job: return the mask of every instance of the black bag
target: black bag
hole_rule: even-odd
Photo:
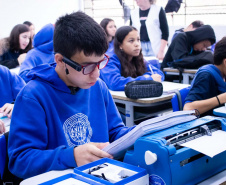
[[[157,97],[161,96],[163,92],[163,88],[162,83],[151,80],[143,80],[139,81],[133,81],[126,84],[125,89],[125,93],[127,97],[133,99],[144,98]]]
[[[188,57],[173,61],[170,65],[171,67],[175,68],[192,69],[197,69],[202,66],[208,64],[213,64],[213,55],[211,51],[205,51],[201,53],[200,54],[188,56]]]

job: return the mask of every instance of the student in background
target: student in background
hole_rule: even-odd
[[[131,18],[130,25],[134,26],[140,32],[141,44],[142,50],[144,57],[154,56],[158,58],[159,60],[163,60],[167,48],[167,44],[169,35],[169,30],[165,12],[162,7],[155,5],[155,0],[136,0],[136,2],[139,7],[138,9],[135,9],[131,11]]]
[[[25,21],[23,24],[27,25],[29,27],[31,34],[31,38],[32,42],[35,35],[35,26],[33,25],[34,24],[29,21]]]
[[[154,80],[160,82],[164,80],[164,75],[161,70],[157,69],[151,64],[144,60],[141,50],[141,46],[139,33],[138,33],[137,29],[131,26],[123,26],[118,29],[115,36],[114,43],[114,49],[115,53],[110,59],[106,67],[102,71],[101,69],[100,77],[104,80],[107,85],[109,89],[117,91],[123,91],[125,86],[129,82],[139,80]]]
[[[186,32],[189,31],[193,31],[198,28],[204,25],[204,23],[202,21],[198,20],[194,21],[190,24],[190,25],[185,28],[181,28],[181,29],[175,31],[174,35],[172,37],[171,43],[175,37],[180,33]]]
[[[31,34],[28,26],[23,24],[18,24],[13,28],[9,37],[10,38],[5,38],[0,41],[0,64],[5,66],[9,68],[9,69],[14,68],[20,65],[24,60],[26,56],[26,53],[30,50],[32,46],[31,39]]]
[[[225,103],[226,103],[226,84],[225,80],[226,76],[226,37],[225,37],[219,41],[216,45],[214,53],[214,65],[210,64],[211,65],[206,65],[200,68],[199,69],[194,78],[191,85],[191,88],[185,100],[184,110],[190,110],[197,109],[200,113],[202,116],[207,115],[212,115],[213,113],[213,109]]]
[[[203,25],[195,30],[178,34],[170,45],[163,61],[161,65],[162,70],[163,68],[171,66],[171,63],[174,61],[186,60],[188,57],[190,62],[195,61],[198,59],[196,57],[200,56],[201,53],[207,50],[208,47],[215,43],[215,34],[213,28],[209,25]]]
[[[8,68],[5,67],[0,65],[0,87],[1,91],[0,96],[1,94],[0,101],[0,113],[4,114],[2,115],[11,118],[13,109],[14,107],[14,102],[17,96],[21,89],[25,86],[25,82],[17,75],[13,73],[10,72]],[[2,121],[0,119],[0,133],[4,133],[5,131],[4,125]]]
[[[29,81],[29,80],[26,75],[32,68],[45,63],[53,63],[54,61],[53,41],[54,27],[54,25],[52,24],[46,24],[35,36],[33,42],[33,48],[28,52],[26,57],[20,68],[19,75],[19,76],[23,78],[26,83]]]
[[[133,127],[129,128],[124,125],[122,121],[109,91],[105,84],[99,77],[99,69],[103,68],[109,60],[105,53],[108,47],[107,39],[103,36],[105,31],[92,18],[81,12],[78,12],[60,17],[55,24],[54,37],[54,41],[55,63],[40,65],[32,69],[28,74],[31,79],[19,94],[15,103],[11,124],[8,147],[9,161],[9,170],[15,175],[21,178],[26,178],[52,170],[63,170],[80,166],[105,157],[112,158],[111,155],[101,150],[104,147],[110,142],[114,141],[130,131]]]
[[[104,18],[100,23],[101,26],[104,30],[107,36],[108,42],[109,44],[108,49],[106,53],[109,57],[110,56],[114,53],[114,38],[116,31],[116,26],[114,20],[113,20],[109,18]]]

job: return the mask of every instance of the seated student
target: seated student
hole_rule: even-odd
[[[115,36],[114,44],[114,48],[115,54],[110,58],[109,62],[105,68],[101,72],[100,77],[104,80],[107,85],[109,89],[117,91],[123,91],[126,84],[129,82],[137,80],[154,80],[160,82],[164,80],[164,75],[161,70],[158,69],[151,64],[144,60],[141,49],[140,37],[138,32],[135,27],[129,26],[123,26],[118,29]]]
[[[9,68],[9,69],[14,68],[20,65],[24,60],[26,56],[26,53],[31,49],[32,45],[30,35],[30,31],[28,26],[23,24],[17,24],[12,30],[9,38],[5,38],[0,41],[0,64],[5,66]]]
[[[211,65],[206,65],[200,68],[196,74],[196,75],[192,82],[190,91],[185,100],[184,110],[190,110],[197,109],[200,113],[202,116],[207,115],[213,115],[212,110],[222,104],[226,103],[226,84],[225,80],[226,74],[226,37],[225,37],[219,41],[216,45],[214,53],[214,65],[210,64]]]
[[[198,20],[194,21],[190,24],[190,25],[185,28],[183,28],[176,30],[173,36],[172,37],[172,38],[171,43],[175,37],[180,33],[191,31],[193,31],[198,28],[204,25],[204,23],[202,21]]]
[[[13,73],[10,72],[8,68],[5,67],[0,65],[0,87],[1,91],[0,104],[0,113],[3,113],[4,116],[9,116],[7,117],[11,118],[12,112],[14,105],[15,104],[13,104],[20,90],[25,86],[25,82],[17,75]],[[0,134],[5,132],[5,130],[3,122],[0,119]]]
[[[192,55],[193,57],[194,62],[196,60],[196,56],[204,51],[215,42],[215,35],[214,31],[212,27],[208,25],[204,25],[200,27],[193,31],[185,32],[177,35],[173,41],[170,45],[168,49],[164,59],[161,65],[161,68],[169,67],[172,62],[176,60],[189,58],[190,59]]]
[[[33,43],[33,39],[35,35],[35,28],[34,24],[29,21],[24,21],[23,24],[27,25],[29,27],[31,34],[31,39]]]
[[[103,35],[105,34],[100,25],[87,15],[81,12],[78,12],[60,17],[55,24],[54,39],[55,63],[39,65],[31,70],[28,75],[31,79],[19,94],[16,101],[12,118],[9,136],[8,150],[9,158],[9,170],[15,175],[21,178],[26,178],[52,170],[62,170],[79,166],[105,157],[112,158],[111,155],[101,150],[108,142],[112,142],[130,131],[133,127],[129,128],[124,125],[122,121],[109,91],[104,82],[99,78],[99,70],[103,68],[108,62],[108,57],[104,55],[108,47],[107,40]]]
[[[29,81],[26,75],[32,68],[42,64],[45,63],[53,63],[54,61],[53,41],[54,25],[52,24],[47,24],[35,35],[33,43],[34,48],[32,49],[28,52],[26,57],[20,68],[19,75],[19,76],[23,78],[26,83]]]
[[[108,50],[106,52],[107,55],[110,56],[114,53],[114,38],[116,31],[116,26],[114,20],[113,20],[109,18],[104,18],[100,23],[101,26],[104,30],[107,36],[108,41],[109,45]]]

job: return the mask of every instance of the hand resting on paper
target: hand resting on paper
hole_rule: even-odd
[[[0,134],[6,133],[5,132],[5,128],[4,123],[1,119],[0,122]]]
[[[3,115],[9,117],[7,118],[11,118],[13,109],[14,108],[14,104],[7,103],[2,107],[0,109],[0,113],[3,113]]]
[[[77,164],[77,166],[81,166],[94,161],[98,160],[102,158],[109,158],[113,159],[113,156],[101,150],[102,149],[108,145],[110,143],[106,142],[108,143],[88,143],[83,145],[77,146],[79,147],[74,148],[74,157]]]

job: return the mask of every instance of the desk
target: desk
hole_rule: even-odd
[[[133,99],[127,98],[124,91],[110,91],[111,94],[115,102],[125,104],[126,116],[126,126],[133,126],[134,122],[134,108],[135,106],[140,107],[147,107],[159,105],[163,105],[163,109],[160,111],[156,113],[158,114],[162,114],[160,113],[166,112],[166,108],[164,111],[164,104],[170,101],[171,101],[172,98],[175,90],[178,90],[190,86],[187,84],[183,84],[171,82],[162,82],[163,86],[163,95],[159,97],[149,98]]]
[[[18,75],[20,70],[20,69],[19,65],[18,67],[10,69],[10,72],[12,72]]]
[[[21,185],[37,185],[53,179],[64,175],[70,173],[74,173],[73,170],[74,169],[66,169],[68,170],[58,171],[53,171],[47,172],[43,174],[39,175],[23,180],[20,184]],[[199,183],[196,185],[218,185],[226,181],[226,170],[223,171],[215,175],[214,176],[207,179],[206,180]]]
[[[226,106],[222,106],[222,107],[215,108],[213,111],[213,114],[217,116],[226,117]]]
[[[184,69],[183,74],[182,72],[183,80],[183,84],[189,84],[189,77],[194,77],[196,72],[197,72],[197,69]],[[174,68],[163,68],[163,71],[167,73],[165,74],[174,75],[178,75],[179,77],[179,70]]]
[[[73,169],[66,169],[68,170],[56,171],[50,171],[33,177],[23,180],[20,184],[21,185],[37,185],[53,179],[67,174],[70,173],[74,173]]]

